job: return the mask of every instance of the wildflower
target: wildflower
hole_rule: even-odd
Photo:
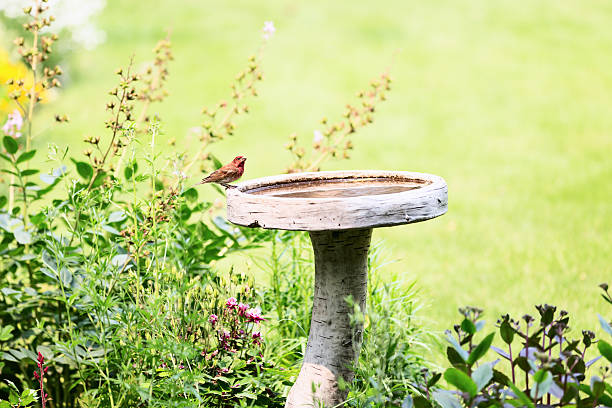
[[[19,111],[16,108],[12,113],[8,114],[8,117],[6,122],[2,128],[3,132],[7,135],[17,138],[21,136],[21,132],[20,131],[23,125],[23,119]]]
[[[44,367],[44,357],[39,351],[38,353],[37,359],[37,363],[38,371],[34,371],[34,376],[37,381],[39,385],[40,393],[40,399],[42,408],[46,408],[46,403],[48,400],[48,394],[44,390],[44,375],[47,373],[48,367]]]
[[[173,170],[173,175],[177,176],[179,179],[183,180],[187,178],[187,176],[185,172],[179,170],[175,170],[174,172]]]
[[[249,309],[249,304],[239,303],[237,307],[238,309],[238,313],[239,315],[244,317],[245,316],[248,309]]]
[[[265,23],[264,21],[263,34],[264,32],[263,37],[266,41],[267,40],[273,36],[276,30],[272,21],[266,21]]]
[[[252,308],[248,310],[247,310],[245,314],[248,321],[251,322],[258,323],[265,320],[261,315],[261,310],[258,308]]]
[[[226,302],[226,307],[231,310],[233,310],[238,305],[237,301],[235,297],[230,297]]]
[[[315,130],[314,132],[313,143],[314,147],[319,147],[321,144],[324,138],[323,134],[319,130]]]
[[[259,332],[254,332],[252,335],[253,343],[257,345],[259,345],[261,341],[261,333]]]
[[[218,316],[214,314],[211,314],[208,319],[209,323],[214,327],[215,325],[218,321]]]

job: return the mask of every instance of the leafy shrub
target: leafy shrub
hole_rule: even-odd
[[[501,349],[491,345],[496,332],[491,332],[478,342],[474,336],[483,329],[482,310],[471,307],[460,309],[463,321],[445,334],[450,345],[446,349],[447,356],[452,367],[447,369],[443,376],[447,383],[456,388],[454,392],[441,389],[432,389],[432,400],[426,402],[420,401],[421,406],[431,406],[438,404],[444,408],[471,407],[560,407],[564,406],[583,407],[612,406],[612,346],[602,338],[596,342],[594,332],[584,330],[580,339],[567,338],[570,318],[567,312],[550,305],[540,305],[535,307],[539,316],[535,318],[525,314],[520,321],[512,319],[509,315],[502,316],[497,323],[499,336],[507,348]],[[493,350],[502,358],[491,362],[481,362],[489,349]],[[586,353],[596,344],[600,355],[592,360],[586,360]],[[586,374],[602,360],[601,376]],[[502,371],[495,368],[502,361],[507,361],[509,377]],[[607,285],[602,284],[604,299],[612,304]],[[609,323],[599,316],[602,326],[608,334],[612,335]],[[434,384],[421,385],[422,390],[428,392]],[[520,346],[516,348],[517,340]]]

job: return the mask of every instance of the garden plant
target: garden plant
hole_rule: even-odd
[[[236,75],[227,98],[203,109],[203,121],[197,128],[199,144],[187,152],[160,144],[165,125],[152,109],[167,97],[167,82],[174,60],[170,35],[155,45],[152,62],[144,64],[135,56],[115,72],[116,84],[108,93],[106,133],[84,137],[89,147],[82,153],[38,137],[40,104],[52,109],[51,95],[64,85],[63,71],[56,49],[61,37],[48,31],[55,21],[46,1],[37,0],[25,8],[15,45],[20,66],[2,87],[2,119],[0,157],[0,408],[36,407],[282,407],[299,370],[309,330],[314,269],[308,238],[304,233],[245,228],[229,224],[222,216],[220,201],[205,200],[189,181],[222,166],[214,150],[238,131],[240,116],[248,114],[264,78],[262,64],[266,44],[276,31],[272,22],[264,23],[263,44]],[[461,407],[612,406],[611,339],[597,339],[587,330],[578,341],[568,335],[569,315],[548,305],[539,306],[537,318],[526,316],[520,321],[502,315],[496,332],[476,340],[485,326],[480,309],[464,308],[462,322],[447,335],[449,368],[445,370],[433,363],[437,340],[420,318],[420,303],[414,283],[381,278],[385,253],[377,243],[368,255],[368,295],[365,312],[348,297],[352,322],[363,329],[363,346],[352,383],[339,382],[348,392],[345,407]],[[307,140],[291,135],[286,148],[295,156],[287,171],[319,170],[332,159],[350,159],[354,133],[373,122],[377,106],[387,98],[392,82],[387,70],[356,95],[336,120],[321,119],[322,130]],[[238,252],[249,258],[249,267],[227,265],[221,261]],[[69,112],[59,113],[51,127],[69,122]],[[607,318],[599,317],[604,331],[612,335]],[[486,353],[499,355],[499,361],[484,362]],[[605,301],[612,302],[607,286],[602,285]],[[222,199],[225,190],[208,186]]]

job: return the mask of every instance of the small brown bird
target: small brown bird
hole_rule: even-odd
[[[226,184],[239,179],[243,175],[246,158],[242,156],[238,156],[233,159],[233,161],[223,166],[206,177],[196,184],[197,185],[209,183],[217,183],[227,188],[236,187],[228,184]]]

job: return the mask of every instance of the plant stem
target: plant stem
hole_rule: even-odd
[[[93,184],[102,171],[102,167],[105,163],[106,159],[112,148],[119,129],[119,117],[121,112],[121,108],[125,100],[127,92],[127,88],[122,88],[122,92],[119,104],[113,125],[113,131],[111,140],[99,166],[95,169],[86,189],[87,192],[91,191]],[[74,239],[82,209],[79,207],[76,214],[75,221],[72,231],[72,235],[67,246],[71,246]],[[127,73],[126,77],[129,78],[130,70],[133,64],[133,56],[127,68]]]
[[[526,357],[528,361],[529,359],[529,334],[528,336],[529,328],[529,323],[527,323],[526,332],[526,346],[525,351],[526,349]],[[528,393],[529,389],[529,372],[527,371],[526,370],[525,375],[526,390]]]
[[[194,156],[190,162],[185,166],[183,172],[187,173],[191,167],[195,164],[208,146],[207,144],[203,144],[200,149]],[[225,116],[221,121],[215,128],[215,133],[218,132],[221,127],[225,125],[231,116],[237,106],[237,103],[234,103]]]

